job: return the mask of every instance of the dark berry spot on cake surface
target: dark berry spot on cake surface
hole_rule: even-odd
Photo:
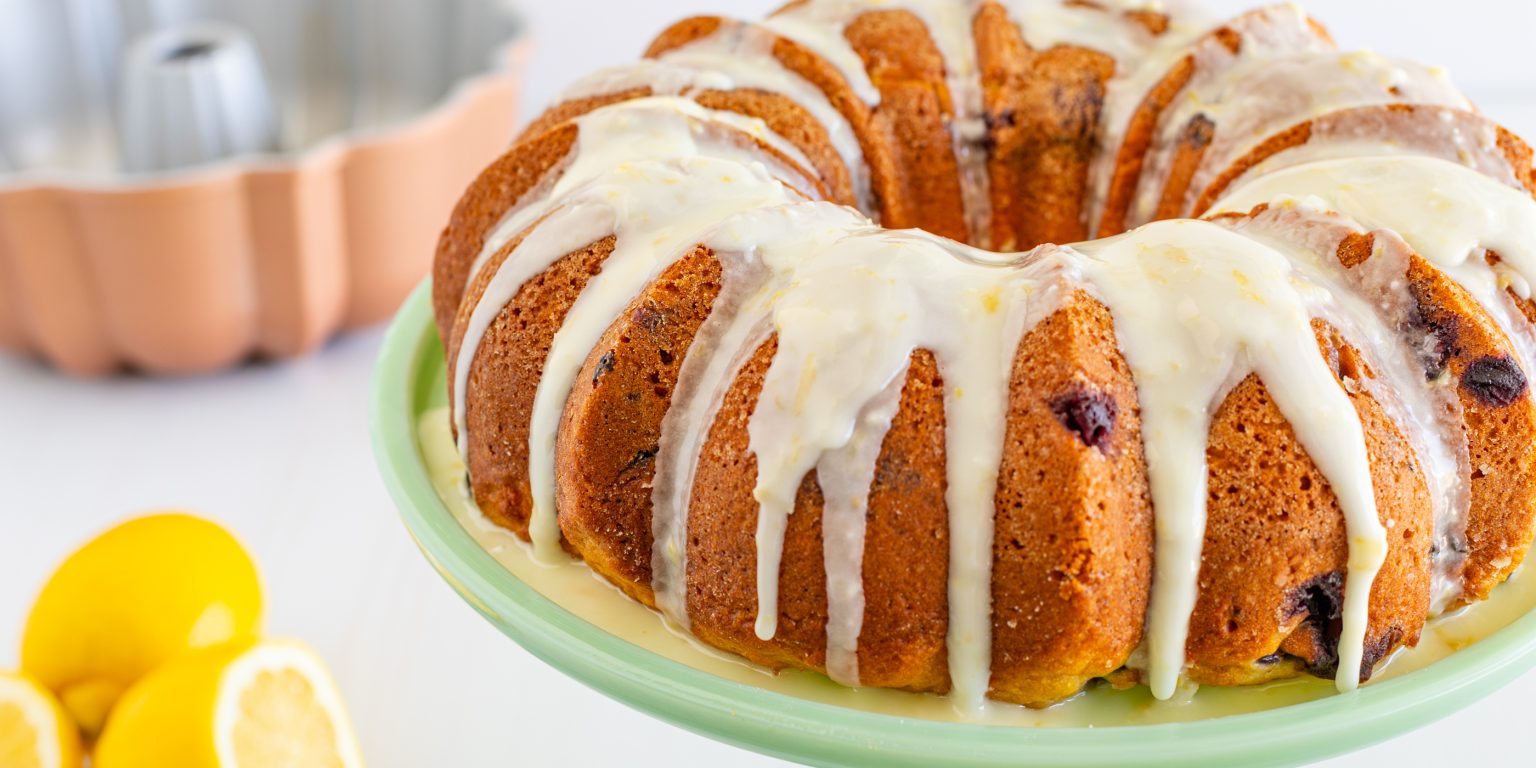
[[[1420,298],[1416,308],[1408,319],[1408,327],[1415,337],[1414,350],[1428,380],[1438,379],[1445,371],[1451,359],[1462,352],[1459,343],[1461,321],[1459,317],[1442,311],[1434,311],[1429,303]]]
[[[615,353],[612,349],[603,354],[599,359],[595,367],[592,379],[593,386],[597,385],[602,377],[613,370],[615,365]]]
[[[662,313],[647,305],[642,305],[634,310],[630,319],[639,327],[654,334],[660,328],[664,321]]]
[[[1373,641],[1368,641],[1363,649],[1359,680],[1363,683],[1369,681],[1373,674],[1375,666],[1388,655],[1391,650],[1397,646],[1403,635],[1403,630],[1398,627],[1391,627]]]
[[[1329,677],[1335,674],[1338,664],[1338,647],[1342,629],[1342,614],[1344,575],[1341,571],[1331,571],[1320,575],[1288,591],[1283,616],[1288,619],[1305,615],[1302,624],[1296,631],[1297,635],[1311,639],[1312,646],[1307,663],[1307,669],[1311,674],[1322,677]]]
[[[1183,137],[1183,141],[1190,149],[1197,150],[1205,149],[1213,140],[1216,126],[1214,120],[1202,113],[1193,117],[1186,125]]]
[[[653,459],[657,452],[657,449],[643,449],[636,452],[631,458],[621,472],[628,472],[646,465]]]
[[[1108,394],[1098,390],[1081,387],[1056,398],[1051,404],[1052,412],[1064,427],[1075,434],[1084,445],[1101,451],[1105,450],[1113,432],[1118,412],[1117,404]]]
[[[1341,615],[1344,575],[1338,571],[1329,571],[1289,590],[1287,597],[1287,606],[1285,617],[1290,618],[1304,614],[1313,618],[1334,619]]]
[[[1016,112],[1012,109],[1004,109],[997,112],[984,112],[982,117],[986,128],[990,130],[996,130],[1002,128],[1010,128],[1015,126],[1016,122]]]
[[[1485,356],[1474,361],[1464,370],[1461,379],[1462,386],[1484,404],[1500,407],[1507,406],[1515,402],[1525,393],[1527,385],[1525,376],[1516,363],[1507,356]]]

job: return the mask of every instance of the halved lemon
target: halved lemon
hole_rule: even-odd
[[[96,768],[143,768],[169,766],[184,768],[351,768],[363,762],[341,699],[323,662],[307,647],[292,641],[274,640],[257,643],[243,642],[192,652],[147,675],[119,700],[93,753]]]
[[[50,691],[26,676],[14,673],[0,672],[0,765],[9,768],[77,768],[82,765],[82,753],[77,729]]]
[[[234,536],[215,523],[186,514],[169,513],[136,518],[102,534],[71,555],[50,578],[31,609],[23,637],[21,668],[53,692],[89,736],[98,732],[116,698],[144,674],[187,651],[258,634],[263,600],[255,564]]]

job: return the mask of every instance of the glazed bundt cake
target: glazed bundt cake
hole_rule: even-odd
[[[949,693],[968,710],[990,699],[1044,707],[1102,679],[1169,697],[1182,681],[1235,686],[1310,672],[1352,689],[1395,650],[1415,644],[1427,618],[1486,596],[1521,564],[1536,518],[1536,406],[1526,380],[1536,354],[1536,179],[1528,146],[1477,112],[1437,69],[1337,49],[1322,27],[1288,4],[1209,24],[1193,13],[1107,0],[799,0],[757,23],[699,16],[665,30],[639,63],[582,79],[469,188],[443,234],[433,275],[436,320],[446,346],[455,433],[479,509],[550,557],[563,549],[706,643],[769,667],[819,669],[842,684]]]

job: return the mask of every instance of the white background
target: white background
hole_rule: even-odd
[[[367,383],[380,334],[372,330],[347,337],[308,360],[285,366],[257,366],[226,375],[170,382],[127,378],[99,381],[67,380],[31,362],[0,357],[0,667],[13,665],[27,605],[55,563],[102,526],[135,512],[166,507],[188,508],[225,521],[247,541],[264,567],[271,631],[308,640],[329,660],[351,705],[366,755],[374,766],[775,765],[779,763],[693,736],[617,705],[550,670],[504,638],[458,599],[415,552],[376,476],[365,426]],[[1341,43],[1444,64],[1483,108],[1526,136],[1536,136],[1536,75],[1532,75],[1536,3],[1414,1],[1314,3]],[[631,60],[663,26],[690,13],[715,11],[756,17],[779,1],[664,0],[601,3],[541,2],[528,10],[539,43],[524,103],[531,109],[548,101],[568,81],[594,67]],[[1536,675],[1529,675],[1455,717],[1327,766],[1532,766],[1530,702],[1536,695]],[[1246,1],[1216,3],[1235,12],[1253,4]]]

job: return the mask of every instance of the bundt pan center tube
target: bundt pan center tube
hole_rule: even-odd
[[[572,555],[703,642],[768,667],[818,670],[841,684],[949,694],[959,711],[977,713],[993,701],[1048,707],[1099,681],[1171,698],[1187,684],[1248,685],[1308,673],[1353,690],[1397,650],[1417,644],[1426,619],[1484,598],[1520,566],[1536,523],[1536,401],[1532,395],[1536,204],[1529,147],[1474,110],[1438,69],[1339,50],[1324,29],[1292,5],[1263,8],[1223,23],[1134,3],[802,0],[757,23],[698,16],[662,32],[642,62],[582,79],[469,187],[441,236],[433,278],[433,311],[446,351],[452,425],[475,504],[548,560]]]

